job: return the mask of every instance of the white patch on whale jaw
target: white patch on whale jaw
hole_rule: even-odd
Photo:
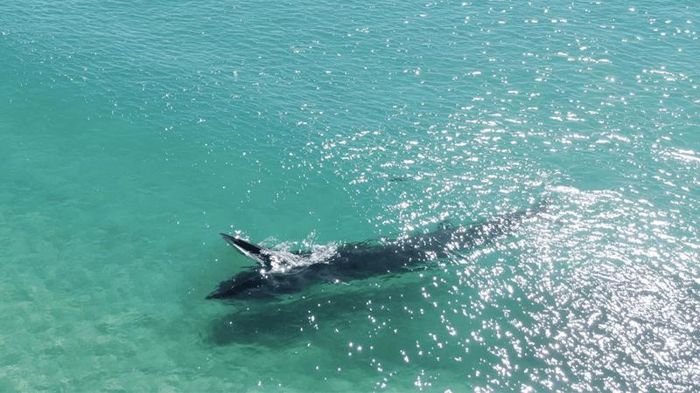
[[[251,253],[236,244],[231,244],[241,253],[248,258],[257,262],[263,267],[265,267],[265,264],[263,260],[257,255]]]

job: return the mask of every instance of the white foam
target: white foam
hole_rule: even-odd
[[[295,268],[308,266],[320,263],[328,263],[332,257],[336,255],[338,247],[336,243],[331,243],[324,245],[311,245],[310,251],[299,254],[291,251],[297,244],[290,242],[284,242],[264,251],[270,256],[271,264],[271,268],[267,274],[284,274]]]

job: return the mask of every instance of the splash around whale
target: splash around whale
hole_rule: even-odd
[[[444,224],[432,232],[384,242],[371,241],[322,246],[317,246],[313,251],[283,251],[265,248],[245,240],[222,233],[224,240],[246,257],[256,262],[259,266],[251,267],[220,283],[206,299],[244,299],[267,298],[298,292],[306,287],[320,283],[342,283],[382,275],[400,272],[436,259],[446,258],[456,251],[472,249],[488,243],[500,237],[509,235],[526,220],[546,210],[548,203],[543,201],[533,207],[502,215],[490,221],[486,221],[467,226]]]

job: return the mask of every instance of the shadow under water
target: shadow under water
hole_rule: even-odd
[[[235,309],[211,322],[209,335],[205,338],[205,342],[214,345],[251,344],[269,347],[279,347],[293,344],[308,338],[309,331],[334,330],[338,327],[349,327],[359,318],[366,317],[360,312],[367,311],[367,306],[378,299],[391,303],[395,299],[400,299],[402,303],[410,303],[419,301],[421,294],[417,290],[420,278],[419,273],[404,273],[403,275],[391,276],[357,282],[350,284],[322,284],[308,290],[301,294],[268,300],[250,300],[228,304]],[[383,309],[387,306],[378,306]]]

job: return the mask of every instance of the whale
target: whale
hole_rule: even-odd
[[[219,284],[205,299],[237,300],[271,298],[297,293],[310,286],[325,283],[340,284],[375,276],[396,274],[413,270],[435,260],[446,259],[461,251],[478,248],[512,233],[527,220],[546,210],[548,203],[545,199],[532,207],[501,215],[491,220],[478,222],[468,225],[455,225],[444,221],[435,230],[389,240],[373,240],[347,243],[325,247],[323,251],[311,250],[286,251],[267,248],[229,234],[221,233],[222,238],[242,255],[256,263]]]

